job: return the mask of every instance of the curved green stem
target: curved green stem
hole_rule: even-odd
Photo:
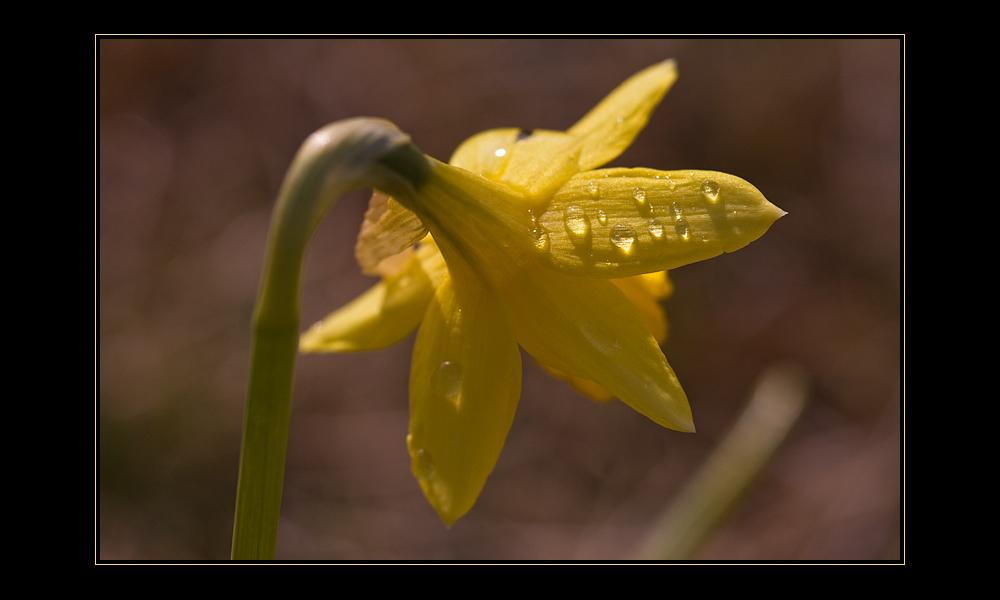
[[[386,121],[371,119],[353,119],[334,123],[312,134],[302,145],[285,178],[272,217],[267,252],[253,319],[253,348],[240,463],[232,552],[233,560],[270,560],[275,553],[291,407],[292,386],[298,338],[301,277],[307,246],[318,223],[344,192],[370,186],[394,195],[412,197],[430,169],[426,159],[402,132]]]

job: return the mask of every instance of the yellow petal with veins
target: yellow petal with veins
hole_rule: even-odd
[[[375,190],[372,195],[355,245],[355,256],[364,273],[368,275],[382,275],[381,262],[401,252],[426,236],[427,229],[416,215],[385,193]]]
[[[756,188],[738,177],[713,171],[664,171],[618,168],[584,172],[573,177],[555,194],[544,213],[538,216],[537,223],[549,236],[549,250],[542,258],[546,265],[562,272],[583,276],[614,278],[672,269],[739,249],[760,237],[784,212],[766,200]]]
[[[620,85],[572,127],[567,131],[570,135],[587,138],[579,156],[580,170],[587,170],[599,167],[619,156],[632,142],[647,123],[650,116],[677,78],[676,63],[672,60],[668,60],[647,68],[634,75]]]
[[[496,463],[513,420],[520,393],[521,379],[520,352],[498,296],[482,286],[478,279],[460,273],[458,278],[448,278],[438,287],[420,327],[414,349],[410,383],[410,427],[407,441],[413,471],[426,497],[446,524],[450,525],[471,508]]]
[[[521,135],[521,130],[512,128],[491,130],[476,135],[464,142],[453,155],[449,163],[494,180],[506,183],[529,198],[543,198],[577,172],[598,167],[617,157],[629,146],[648,121],[649,117],[677,78],[676,65],[672,59],[643,70],[621,84],[567,132],[536,130],[529,135]]]

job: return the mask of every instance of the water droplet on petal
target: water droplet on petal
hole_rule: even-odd
[[[682,218],[678,218],[675,222],[675,230],[678,236],[683,240],[688,240],[690,235],[689,226],[686,220]]]
[[[450,400],[454,401],[458,400],[457,396],[461,388],[461,384],[464,377],[464,370],[459,363],[452,361],[444,361],[439,366],[432,379],[431,385],[434,392]]]
[[[599,209],[598,212],[597,217],[600,224],[606,224],[607,220],[607,216],[605,212],[604,211]]]
[[[716,202],[720,191],[720,187],[718,183],[707,179],[702,185],[701,190],[703,195],[711,202]]]
[[[411,467],[416,477],[425,480],[430,479],[434,473],[434,463],[429,453],[423,449],[418,449],[415,454]]]
[[[567,208],[564,214],[564,221],[565,227],[573,243],[578,245],[586,243],[590,234],[590,224],[589,219],[586,213],[581,207],[575,205]]]
[[[599,182],[595,181],[591,181],[588,186],[588,191],[591,196],[596,199],[600,197],[600,186]]]
[[[540,252],[545,252],[549,249],[550,243],[550,239],[548,234],[544,229],[536,228],[531,231],[535,247]]]
[[[664,232],[663,225],[656,219],[654,218],[649,220],[648,224],[648,228],[649,232],[653,239],[657,240],[662,239]]]
[[[642,187],[636,187],[633,193],[633,197],[636,203],[640,210],[644,210],[648,209],[646,198],[646,190]]]
[[[611,231],[610,236],[611,241],[623,252],[627,254],[631,252],[635,239],[635,231],[627,225],[619,223],[614,226]]]

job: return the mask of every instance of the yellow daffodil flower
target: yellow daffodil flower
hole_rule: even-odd
[[[630,145],[677,76],[673,61],[666,61],[632,76],[566,132],[536,130],[527,136],[515,128],[482,132],[459,146],[448,165],[431,159],[414,192],[393,197],[375,193],[358,239],[357,256],[364,271],[383,278],[365,294],[309,329],[299,342],[305,352],[371,350],[397,343],[418,327],[410,378],[410,427],[407,441],[413,471],[432,506],[448,526],[470,509],[498,458],[514,416],[521,385],[520,346],[546,368],[596,398],[615,397],[662,426],[682,431],[695,430],[688,400],[660,348],[667,327],[659,302],[670,290],[664,271],[741,248],[762,235],[783,212],[743,179],[717,172],[688,170],[667,172],[641,168],[598,169]]]

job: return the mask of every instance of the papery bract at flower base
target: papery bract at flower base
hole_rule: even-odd
[[[677,76],[671,60],[633,75],[567,132],[536,131],[526,136],[516,129],[493,130],[473,136],[457,149],[449,165],[429,159],[430,172],[413,193],[391,199],[375,194],[358,242],[358,258],[366,272],[383,274],[383,280],[363,296],[310,329],[301,339],[302,351],[372,350],[401,340],[419,324],[410,379],[411,424],[407,442],[415,475],[432,506],[449,526],[471,508],[499,456],[519,399],[521,375],[519,344],[543,366],[596,397],[614,396],[660,425],[687,432],[694,429],[688,400],[659,347],[667,326],[647,285],[650,275],[735,250],[758,238],[783,213],[747,182],[723,173],[689,170],[667,172],[648,169],[595,169],[618,156],[632,141]]]

